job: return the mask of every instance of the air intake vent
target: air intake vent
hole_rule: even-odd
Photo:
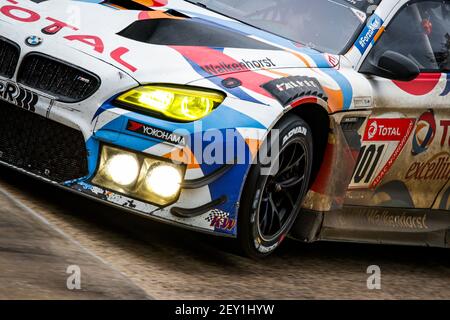
[[[211,47],[224,48],[224,47],[249,49],[272,50],[278,49],[263,42],[253,39],[242,34],[220,26],[189,19],[177,19],[164,18],[160,19],[151,19],[136,21],[117,34],[126,38],[150,44],[172,46],[190,46]]]
[[[100,79],[90,72],[48,56],[36,53],[31,53],[25,57],[19,70],[18,82],[29,87],[49,94],[56,97],[60,101],[71,103],[82,101],[96,92],[100,85]]]
[[[24,169],[26,171],[56,182],[63,182],[83,177],[88,174],[87,159],[87,152],[84,138],[81,132],[28,111],[22,109],[1,100],[0,105],[0,160],[16,167]]]
[[[12,78],[15,72],[19,58],[20,54],[20,50],[19,46],[12,42],[6,39],[0,37],[0,76],[8,78]]]

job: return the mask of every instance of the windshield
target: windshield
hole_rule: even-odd
[[[380,4],[381,0],[203,0],[195,1],[188,1],[197,4],[232,18],[289,39],[320,51],[337,54],[342,52],[360,29],[367,19],[367,14],[373,12],[376,4]]]

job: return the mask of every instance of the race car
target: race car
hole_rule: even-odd
[[[238,244],[243,252],[252,257],[264,257],[275,251],[287,236],[306,242],[322,240],[450,247],[450,0],[201,0],[193,1],[171,0],[76,0],[0,0],[0,163],[85,196],[149,218],[203,232],[231,238],[230,245]]]

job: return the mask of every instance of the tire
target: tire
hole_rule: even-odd
[[[279,136],[273,134],[276,130],[272,131],[254,163],[249,172],[241,199],[238,220],[238,235],[237,240],[242,253],[253,258],[263,258],[274,252],[286,237],[295,221],[301,209],[301,205],[309,187],[313,156],[313,141],[310,128],[306,122],[296,115],[287,115],[273,128],[279,131]],[[270,165],[266,165],[268,157],[261,155],[274,153],[272,158],[277,159],[279,166],[275,165],[277,161],[273,161]],[[278,153],[275,149],[278,144]]]

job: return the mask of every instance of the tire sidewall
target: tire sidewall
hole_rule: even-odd
[[[249,172],[242,197],[241,202],[241,208],[238,219],[238,238],[241,242],[241,246],[247,255],[257,258],[269,255],[278,248],[285,238],[294,223],[301,208],[301,204],[307,191],[311,172],[313,155],[313,144],[311,130],[307,124],[300,118],[294,115],[288,115],[279,122],[272,131],[279,130],[279,135],[273,140],[278,144],[280,152],[294,140],[301,142],[304,146],[307,153],[307,165],[305,172],[304,188],[298,204],[288,223],[281,234],[271,241],[266,241],[260,234],[258,224],[258,213],[261,195],[264,189],[267,176],[262,174],[263,170],[268,168],[261,164],[258,157]],[[270,137],[268,142],[264,144],[271,152]],[[265,149],[262,154],[267,154]],[[261,163],[267,163],[265,160]]]

